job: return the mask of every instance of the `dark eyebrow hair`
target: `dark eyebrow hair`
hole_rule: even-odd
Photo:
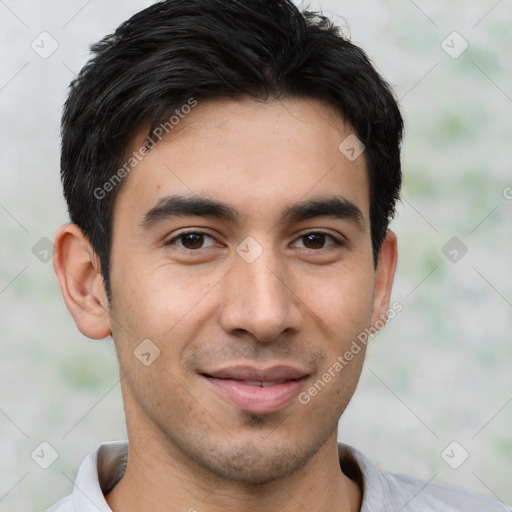
[[[236,222],[238,218],[238,212],[231,206],[213,199],[202,196],[190,196],[172,195],[161,198],[156,205],[146,212],[140,225],[145,228],[149,228],[159,222],[173,217],[198,216],[213,218],[227,221]],[[360,209],[352,202],[342,196],[333,196],[329,197],[321,197],[298,202],[287,207],[281,212],[281,217],[277,224],[279,225],[297,222],[321,216],[331,217],[351,221],[362,228],[365,224],[364,217]]]
[[[146,212],[141,223],[142,227],[148,228],[161,221],[176,216],[200,216],[214,218],[229,221],[236,221],[237,215],[236,210],[221,202],[202,196],[190,196],[172,195],[161,198],[154,207]]]
[[[332,196],[323,198],[322,197],[304,201],[298,202],[288,207],[282,212],[282,216],[278,224],[292,223],[317,217],[324,216],[351,221],[363,228],[365,224],[364,217],[360,209],[352,202],[342,196]]]

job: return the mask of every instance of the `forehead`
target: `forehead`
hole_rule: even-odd
[[[171,132],[164,135],[127,176],[116,200],[115,216],[128,215],[134,222],[164,197],[175,194],[209,196],[234,207],[242,219],[262,220],[283,211],[283,206],[315,196],[340,195],[357,205],[365,218],[369,215],[369,189],[364,154],[351,162],[337,147],[354,131],[336,111],[317,100],[307,99],[292,99],[269,102],[250,100],[219,99],[200,102],[185,115],[175,117]],[[133,151],[141,147],[145,138],[145,133],[134,142]]]

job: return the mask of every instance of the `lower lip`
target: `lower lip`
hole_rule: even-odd
[[[220,379],[211,377],[203,376],[210,385],[226,399],[242,411],[257,414],[266,414],[274,412],[282,408],[300,393],[308,376],[298,379],[267,387],[255,386],[250,386],[241,381],[229,379]]]

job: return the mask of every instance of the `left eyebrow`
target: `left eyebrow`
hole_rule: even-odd
[[[325,216],[352,222],[362,229],[365,225],[364,217],[360,209],[352,202],[343,196],[331,196],[333,197],[317,198],[296,203],[286,208],[282,213],[281,219],[277,224],[290,224],[317,217]]]
[[[147,229],[160,222],[175,217],[198,216],[218,219],[230,222],[238,222],[239,214],[236,209],[225,203],[202,196],[192,196],[172,195],[160,198],[156,205],[146,212],[140,225]],[[295,223],[317,217],[325,216],[352,222],[363,230],[365,224],[364,217],[360,209],[352,202],[343,196],[333,196],[329,197],[320,197],[295,203],[287,207],[282,211],[278,225]]]

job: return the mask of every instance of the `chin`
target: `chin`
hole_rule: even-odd
[[[233,482],[237,482],[251,486],[264,485],[288,476],[305,466],[318,450],[320,446],[307,449],[295,447],[277,446],[260,446],[250,441],[237,446],[231,444],[228,450],[217,449],[210,449],[195,457],[197,463],[212,473]]]

